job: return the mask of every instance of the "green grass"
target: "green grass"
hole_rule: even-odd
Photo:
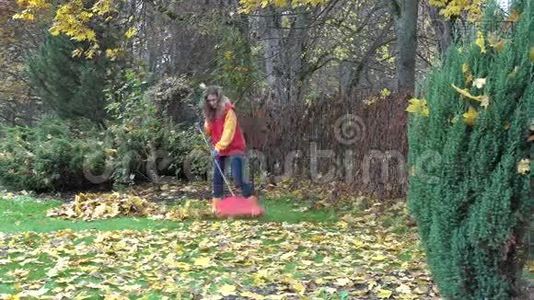
[[[8,233],[29,231],[40,232],[47,232],[68,229],[76,231],[90,229],[105,231],[126,229],[135,230],[150,230],[165,229],[182,228],[186,222],[163,220],[153,220],[148,218],[126,217],[120,217],[108,219],[91,221],[75,220],[66,220],[55,218],[47,217],[46,214],[49,209],[60,206],[62,202],[58,200],[41,200],[26,196],[9,199],[0,199],[0,232]],[[338,220],[334,210],[313,210],[299,211],[300,206],[290,199],[285,198],[281,199],[270,199],[262,201],[267,213],[258,220],[262,222],[279,222],[296,223],[305,221],[310,222],[330,222]]]
[[[309,209],[302,211],[302,204],[290,198],[279,198],[277,199],[267,199],[261,203],[265,207],[266,213],[260,220],[267,222],[278,222],[297,223],[306,221],[307,222],[332,222],[337,221],[337,217],[336,213],[333,209],[325,210],[326,209],[318,210]]]

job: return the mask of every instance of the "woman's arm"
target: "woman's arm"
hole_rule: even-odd
[[[233,140],[236,129],[237,122],[237,118],[235,113],[233,109],[229,109],[227,113],[225,119],[223,132],[221,138],[217,144],[216,143],[215,148],[217,151],[221,151],[227,148]]]

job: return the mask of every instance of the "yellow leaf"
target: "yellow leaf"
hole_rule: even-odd
[[[385,88],[380,91],[380,95],[383,97],[387,97],[391,95],[391,91],[389,89]]]
[[[226,284],[219,288],[219,293],[220,291],[221,295],[226,296],[235,295],[236,287],[237,286]]]
[[[484,36],[482,32],[478,31],[477,34],[477,38],[475,42],[480,48],[481,53],[486,53],[485,42]]]
[[[450,85],[459,93],[463,96],[476,101],[480,102],[483,107],[487,108],[487,107],[489,104],[489,97],[485,95],[473,96],[472,93],[471,95],[467,89],[461,89],[456,86],[453,84]]]
[[[79,48],[78,48],[72,51],[72,57],[80,57],[83,53],[83,49]]]
[[[526,175],[529,171],[530,173],[530,160],[528,159],[523,159],[518,163],[517,168],[517,172],[521,175]]]
[[[473,126],[477,118],[478,114],[478,112],[471,106],[470,106],[467,112],[463,114],[464,120],[465,123],[470,126]]]
[[[197,266],[206,267],[210,265],[211,261],[212,260],[208,257],[200,257],[196,259],[195,258],[194,265]]]
[[[392,291],[385,289],[380,289],[377,294],[377,296],[381,299],[385,299],[389,298],[392,294]]]
[[[297,293],[303,295],[305,291],[305,287],[300,281],[296,280],[292,280],[291,285],[291,286]]]
[[[138,32],[136,28],[135,27],[131,27],[124,33],[126,34],[124,34],[127,39],[130,39],[134,37],[137,33]]]
[[[532,63],[534,63],[534,46],[530,48],[529,54],[529,58]]]
[[[426,117],[429,116],[429,109],[427,105],[427,103],[425,99],[421,99],[413,98],[409,100],[409,105],[406,109],[407,112],[411,112],[412,113],[421,115]]]

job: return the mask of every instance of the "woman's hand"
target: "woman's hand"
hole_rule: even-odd
[[[218,157],[220,154],[218,150],[217,149],[213,149],[211,152],[211,156],[214,158]]]

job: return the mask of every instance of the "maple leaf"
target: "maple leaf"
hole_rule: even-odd
[[[413,98],[409,100],[409,105],[406,109],[407,112],[409,112],[427,117],[429,116],[429,109],[427,105],[427,101],[424,99],[421,99]]]

